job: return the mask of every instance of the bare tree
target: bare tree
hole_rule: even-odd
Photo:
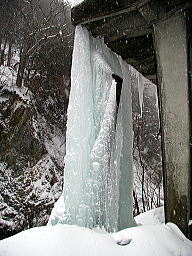
[[[21,87],[25,71],[27,74],[25,78],[29,78],[32,71],[33,75],[36,71],[35,65],[37,64],[38,53],[44,50],[44,54],[49,54],[52,50],[45,51],[45,48],[49,48],[52,43],[52,46],[60,44],[66,47],[66,41],[69,45],[70,38],[71,40],[73,36],[73,29],[71,29],[71,25],[68,14],[69,10],[69,6],[67,3],[61,2],[57,0],[48,1],[38,0],[30,0],[20,11],[23,18],[24,23],[23,32],[23,42],[21,47],[20,58],[20,62],[18,74],[17,79],[17,86]]]
[[[146,90],[144,90],[144,96],[143,113],[141,116],[138,101],[138,92],[137,88],[133,88],[133,116],[134,138],[133,154],[135,169],[134,192],[133,196],[134,198],[134,213],[135,215],[141,212],[144,212],[153,208],[161,206],[163,202],[162,174],[161,151],[160,142],[161,144],[161,138],[159,132],[159,119],[157,101],[157,97],[155,87],[155,85],[150,84],[146,85]]]
[[[70,6],[67,2],[56,0],[24,0],[12,1],[16,4],[12,4],[11,0],[3,0],[0,4],[0,12],[2,21],[0,25],[0,43],[1,48],[0,57],[0,62],[1,66],[5,61],[8,66],[11,66],[12,49],[15,44],[20,50],[20,60],[18,64],[18,71],[16,83],[18,87],[21,87],[24,80],[28,79],[31,75],[35,73],[37,69],[35,66],[39,62],[38,53],[43,51],[47,56],[54,51],[56,46],[63,50],[67,54],[67,58],[70,59],[73,42],[73,32],[74,30],[71,24],[70,17]],[[68,63],[64,58],[64,64],[70,66]],[[48,52],[46,48],[49,48]],[[5,50],[7,51],[5,55]]]

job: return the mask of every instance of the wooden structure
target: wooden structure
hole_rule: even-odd
[[[191,228],[188,224],[190,219],[192,219],[191,164],[190,140],[191,138],[191,118],[190,114],[191,102],[192,33],[191,29],[192,11],[192,2],[184,0],[120,0],[86,0],[72,10],[72,19],[74,25],[80,24],[87,27],[94,37],[99,36],[104,37],[106,43],[113,51],[122,56],[125,61],[132,65],[146,77],[152,81],[157,83],[160,97],[161,128],[162,134],[163,165],[164,175],[165,211],[166,221],[171,221],[178,225],[185,235],[192,238]]]

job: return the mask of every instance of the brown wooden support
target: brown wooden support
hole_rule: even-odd
[[[189,105],[188,84],[187,46],[186,35],[186,18],[184,12],[179,12],[169,18],[154,25],[154,41],[156,53],[158,82],[161,96],[161,117],[162,131],[164,167],[165,193],[165,211],[166,221],[175,223],[182,231],[185,235],[189,235],[188,224],[189,220],[190,198],[190,154],[189,141],[190,121]]]

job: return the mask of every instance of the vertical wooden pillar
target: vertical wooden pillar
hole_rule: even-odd
[[[155,25],[154,26],[154,41],[157,63],[157,71],[160,94],[161,102],[161,115],[163,150],[164,179],[165,183],[165,210],[166,222],[170,221],[178,225],[178,226],[185,235],[188,235],[188,228],[190,205],[190,198],[189,194],[190,190],[190,156],[189,139],[190,129],[188,83],[187,49],[185,14],[181,12]]]
[[[192,20],[191,14],[191,10],[190,8],[187,12],[187,30],[188,48],[188,60],[189,84],[189,94],[190,112],[190,121],[191,119],[192,121]],[[190,220],[192,220],[192,167],[191,169],[191,175],[190,198]],[[192,122],[191,121],[190,139],[190,143],[191,161],[192,159]],[[189,237],[192,241],[192,224],[190,221],[189,226]]]

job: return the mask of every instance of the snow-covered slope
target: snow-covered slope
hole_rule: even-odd
[[[51,82],[49,86],[45,83],[43,84],[36,81],[38,87],[30,89],[22,85],[21,89],[16,86],[16,81],[17,71],[10,67],[1,65],[0,70],[0,168],[0,240],[28,228],[46,224],[48,220],[52,207],[62,192],[65,145],[65,126],[67,102],[67,86],[63,86],[62,92],[60,83],[54,83],[54,91]],[[69,81],[65,81],[67,85]]]

